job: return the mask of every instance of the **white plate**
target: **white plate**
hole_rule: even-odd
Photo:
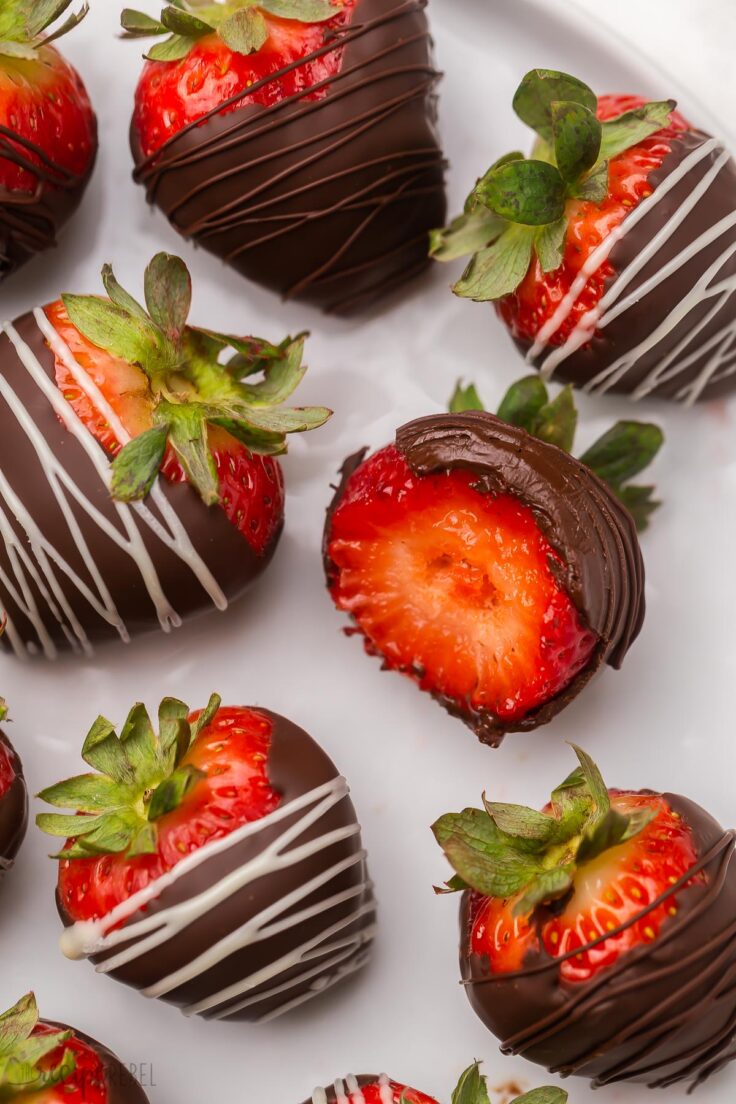
[[[292,1017],[259,1029],[190,1020],[60,956],[53,893],[55,871],[40,833],[32,831],[2,901],[0,1007],[34,986],[46,1016],[71,1020],[153,1075],[152,1102],[194,1104],[213,1099],[256,1104],[297,1104],[318,1084],[341,1073],[384,1069],[447,1102],[456,1075],[473,1057],[484,1057],[491,1085],[542,1083],[545,1074],[520,1060],[504,1059],[471,1011],[456,980],[456,903],[431,894],[446,868],[427,826],[439,813],[477,801],[484,786],[498,799],[541,803],[572,764],[565,740],[577,741],[594,753],[612,784],[684,791],[728,823],[734,823],[732,679],[736,680],[734,548],[736,544],[736,406],[719,405],[687,412],[651,403],[638,411],[663,423],[669,441],[655,473],[665,504],[645,540],[649,609],[645,630],[621,673],[605,672],[554,724],[532,735],[511,737],[498,753],[486,749],[407,681],[381,672],[355,639],[346,639],[324,590],[319,554],[323,515],[335,470],[350,449],[384,443],[403,420],[442,408],[458,375],[476,379],[491,404],[523,368],[490,309],[455,300],[447,289],[448,271],[438,269],[401,304],[364,324],[327,321],[307,308],[288,307],[180,241],[131,181],[126,132],[140,49],[114,39],[118,3],[103,0],[63,47],[82,70],[99,111],[103,144],[99,167],[85,207],[57,255],[39,258],[2,291],[1,313],[8,318],[65,290],[95,291],[101,262],[112,259],[123,282],[137,289],[145,261],[158,247],[181,251],[195,275],[194,320],[217,328],[278,335],[305,327],[313,330],[303,401],[326,401],[339,412],[327,429],[295,444],[287,462],[288,528],[274,565],[250,599],[223,616],[211,615],[168,638],[158,635],[130,647],[111,647],[90,664],[21,665],[5,656],[0,662],[0,686],[12,703],[15,738],[35,789],[78,769],[81,740],[98,711],[121,721],[129,704],[142,698],[152,707],[167,693],[199,705],[215,687],[227,701],[261,703],[292,717],[320,739],[352,783],[380,896],[382,925],[374,965],[354,983]],[[451,200],[457,207],[480,169],[527,137],[511,116],[510,101],[517,80],[532,65],[557,66],[577,73],[601,90],[634,90],[662,98],[674,90],[650,65],[561,3],[473,0],[433,0],[438,53],[445,72],[441,121],[452,167]],[[584,402],[581,448],[631,407],[611,398]],[[703,1090],[709,1104],[731,1104],[736,1068]],[[643,1089],[617,1088],[596,1093],[598,1103],[651,1099]],[[573,1104],[591,1099],[585,1083],[567,1082]],[[702,121],[697,105],[683,94],[684,109]],[[686,1099],[680,1091],[668,1091],[668,1104]]]

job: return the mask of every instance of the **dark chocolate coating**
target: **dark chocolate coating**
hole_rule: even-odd
[[[488,494],[512,494],[532,510],[539,527],[566,566],[556,569],[558,581],[572,600],[584,624],[598,636],[598,644],[588,666],[562,692],[520,720],[506,723],[485,710],[435,694],[440,703],[474,730],[481,741],[497,747],[507,732],[530,730],[550,721],[578,694],[603,664],[618,668],[641,629],[645,611],[643,560],[633,519],[608,486],[571,455],[483,412],[432,415],[409,423],[396,432],[396,445],[418,477],[459,468],[477,475],[477,487]],[[325,564],[329,585],[334,581],[336,570],[327,553],[332,513],[340,501],[349,477],[365,456],[364,451],[347,461],[328,518],[325,533]]]
[[[665,921],[656,940],[633,949],[589,982],[572,984],[559,979],[559,962],[548,956],[542,945],[526,958],[521,972],[491,976],[486,958],[470,953],[469,893],[464,895],[461,910],[461,972],[472,1007],[491,1032],[501,1039],[503,1053],[518,1054],[563,1076],[578,1075],[591,1079],[594,1088],[623,1080],[664,1088],[682,1081],[696,1087],[736,1057],[736,865],[733,858],[735,834],[725,832],[705,810],[681,796],[665,794],[666,799],[692,829],[699,863],[680,884],[684,884],[699,868],[705,871],[707,882],[680,889],[674,886],[679,914]]]
[[[43,1023],[57,1031],[71,1030],[75,1038],[86,1044],[98,1055],[103,1065],[107,1092],[107,1104],[148,1104],[148,1098],[142,1087],[134,1077],[129,1068],[122,1063],[114,1053],[94,1039],[66,1024],[44,1020]]]
[[[11,764],[15,776],[8,789],[0,798],[0,879],[12,866],[26,833],[28,821],[28,795],[21,762],[9,740],[0,731],[0,744],[9,751]]]
[[[78,175],[56,165],[47,158],[42,149],[5,126],[0,126],[0,160],[9,159],[36,175],[37,185],[34,194],[0,189],[0,282],[36,254],[56,246],[58,233],[78,208],[93,172],[96,154],[96,134],[95,139],[95,152],[85,173]],[[42,158],[38,165],[29,155]]]
[[[288,298],[299,298],[329,311],[345,313],[359,309],[398,287],[428,266],[428,232],[445,221],[444,162],[436,129],[436,82],[425,0],[358,0],[351,24],[326,43],[321,53],[344,47],[341,68],[323,99],[311,101],[295,98],[266,108],[252,103],[224,116],[212,111],[204,123],[186,128],[149,159],[144,158],[134,131],[131,138],[137,179],[146,185],[149,199],[160,207],[178,231],[228,262],[241,273]]]
[[[78,541],[60,507],[35,446],[4,398],[0,393],[0,472],[47,540],[97,597],[98,590]],[[163,478],[158,483],[196,549],[229,601],[237,600],[272,558],[280,531],[261,556],[234,527],[219,506],[207,507],[189,484],[173,484]],[[21,362],[7,334],[0,332],[0,374],[10,385],[32,419],[50,450],[82,493],[123,537],[126,533],[108,491],[85,449],[61,422],[48,399]],[[139,565],[79,506],[74,512],[93,559],[131,638],[158,628],[159,618]],[[135,530],[141,534],[166,597],[183,621],[213,607],[213,601],[188,565],[150,529],[134,510],[129,511]],[[8,542],[0,536],[0,580],[3,574],[12,582],[12,588],[0,582],[0,608],[29,650],[40,651],[40,636],[17,599],[23,593],[17,560],[9,554]],[[92,645],[119,638],[118,633],[59,568],[55,573],[64,597]],[[46,630],[57,648],[65,651],[73,645],[53,612],[46,570],[35,562],[38,579],[27,568],[23,571]],[[26,314],[14,324],[19,335],[33,351],[50,380],[54,380],[54,356],[32,314]],[[0,494],[0,507],[20,541],[28,547],[27,537],[11,505]],[[161,521],[158,509],[150,496],[144,505]],[[9,631],[0,640],[1,647],[10,649]]]
[[[303,920],[298,925],[248,944],[162,998],[180,1007],[195,1004],[273,964],[309,940],[316,940],[314,952],[306,967],[314,967],[335,952],[326,948],[331,939],[329,928],[349,918],[361,906],[366,912],[340,930],[339,938],[355,940],[354,950],[339,966],[358,965],[372,940],[372,926],[375,920],[372,885],[367,880],[365,859],[348,866],[348,861],[362,851],[361,835],[357,832],[289,866],[257,877],[158,947],[111,972],[111,976],[137,989],[145,989],[180,969],[257,915],[345,860],[346,867],[307,896],[278,915],[281,920],[366,884],[361,893]],[[281,806],[338,777],[336,766],[314,740],[303,730],[277,714],[257,708],[273,724],[267,771],[270,784],[281,795]],[[297,812],[241,841],[181,876],[146,907],[145,916],[154,916],[179,903],[190,900],[258,856],[304,814]],[[319,977],[302,980],[304,962],[202,1014],[207,1017],[255,1022],[276,1012],[293,1000],[308,993],[315,996],[339,974],[339,967],[327,967]],[[331,833],[358,825],[353,802],[346,796],[300,834],[292,847],[300,847]],[[57,906],[66,926],[71,921],[57,893]],[[250,1004],[240,1010],[236,1005],[247,996]],[[139,912],[126,923],[134,923],[142,917]],[[284,992],[274,992],[275,982],[284,987]],[[104,960],[105,952],[91,961]]]
[[[709,286],[736,276],[736,222],[661,281],[558,366],[553,376],[583,389],[601,372],[653,335],[713,265]],[[654,397],[687,400],[686,388],[697,380],[726,336],[727,328],[736,325],[736,296],[733,292],[718,306],[718,296],[701,300],[629,368],[609,390],[631,395],[664,360],[674,353],[671,378],[664,379],[650,392]],[[671,236],[626,287],[621,298],[633,295],[721,220],[736,213],[736,163],[731,159],[721,170],[704,195]],[[724,151],[717,147],[688,171],[660,201],[614,247],[608,259],[616,274],[605,283],[608,292],[620,275],[676,215]],[[655,193],[686,158],[710,139],[703,131],[682,132],[671,139],[671,151],[649,179]],[[697,399],[715,399],[736,390],[733,355],[725,355],[723,363],[713,374]],[[539,368],[553,346],[548,346],[532,363]],[[525,356],[530,348],[529,342],[521,339],[516,342]],[[717,262],[730,246],[730,255]]]

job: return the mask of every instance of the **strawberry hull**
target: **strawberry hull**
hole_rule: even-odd
[[[28,818],[28,796],[21,763],[10,742],[0,732],[0,756],[8,759],[13,777],[9,786],[4,792],[0,792],[0,879],[12,866],[26,833]]]
[[[27,314],[0,333],[0,416],[5,427],[0,444],[0,516],[4,521],[0,546],[0,571],[9,582],[0,586],[0,608],[6,611],[9,623],[1,645],[18,653],[55,657],[61,650],[87,654],[96,644],[117,638],[128,639],[162,627],[167,629],[211,608],[223,609],[239,597],[270,562],[280,535],[280,527],[259,555],[218,506],[206,507],[193,487],[160,479],[157,491],[138,507],[112,503],[108,489],[109,465],[106,455],[56,388],[53,354],[46,339],[55,334],[42,311]]]
[[[573,983],[559,978],[559,962],[542,950],[528,953],[520,972],[490,975],[486,958],[470,953],[470,894],[464,894],[461,909],[460,968],[471,1005],[489,1030],[500,1039],[502,1052],[518,1054],[563,1076],[576,1075],[590,1079],[594,1088],[625,1080],[662,1088],[682,1081],[697,1086],[732,1060],[733,1026],[736,1009],[733,980],[736,975],[736,873],[733,832],[725,832],[706,811],[681,796],[664,794],[667,804],[686,821],[692,832],[699,861],[683,882],[702,869],[707,881],[675,890],[678,910],[676,918],[665,921],[655,941],[638,946],[588,982]]]
[[[433,696],[450,713],[464,721],[484,743],[497,747],[508,732],[531,730],[549,722],[571,702],[604,664],[618,669],[641,628],[644,616],[644,566],[633,519],[613,494],[589,469],[566,453],[484,412],[430,416],[407,424],[396,432],[396,447],[417,477],[456,470],[471,472],[476,478],[473,486],[490,495],[511,495],[532,511],[539,528],[561,560],[553,569],[556,581],[573,602],[583,625],[598,637],[591,658],[562,691],[518,719],[505,720],[467,700],[458,700],[433,691]],[[328,587],[333,591],[340,573],[329,552],[333,519],[351,477],[366,455],[362,451],[347,461],[326,523],[324,551]],[[366,642],[367,651],[374,651],[370,641]]]
[[[247,105],[225,115],[213,113],[204,122],[183,130],[148,160],[143,157],[135,131],[131,134],[137,179],[146,186],[149,200],[157,204],[179,232],[221,257],[241,273],[286,297],[306,300],[328,311],[353,312],[405,283],[428,266],[427,243],[429,229],[445,220],[444,164],[436,129],[436,81],[424,0],[359,0],[349,26],[336,37],[334,49],[344,49],[341,68],[324,98],[287,100],[269,107]]]
[[[63,947],[76,958],[87,954],[98,969],[149,996],[158,996],[188,1013],[206,1018],[258,1022],[273,1019],[356,973],[368,962],[374,933],[375,905],[356,814],[345,782],[328,756],[301,728],[267,710],[255,710],[272,724],[267,770],[269,783],[282,799],[275,811],[191,853],[146,892],[146,902],[124,902],[118,923],[107,916],[91,935],[85,924],[74,924],[57,892],[57,905],[66,930]],[[283,862],[280,857],[294,848],[301,852],[297,861]],[[161,937],[145,946],[152,922]]]
[[[736,389],[736,361],[732,345],[736,337],[736,166],[721,142],[698,130],[673,133],[670,153],[649,178],[652,191],[621,224],[623,235],[606,258],[616,274],[607,280],[593,335],[577,328],[562,345],[551,338],[534,348],[527,338],[515,337],[516,345],[534,367],[592,393],[619,392],[638,399],[650,396],[689,403],[722,397]]]

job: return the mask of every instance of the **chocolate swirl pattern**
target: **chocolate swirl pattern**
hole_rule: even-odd
[[[627,1080],[662,1089],[683,1082],[695,1088],[736,1058],[736,832],[725,832],[703,809],[682,797],[666,794],[667,803],[691,826],[700,858],[696,865],[666,894],[677,898],[678,915],[663,926],[656,940],[628,952],[591,982],[577,985],[561,981],[557,971],[562,958],[550,958],[544,950],[528,955],[523,969],[515,974],[490,975],[487,962],[469,951],[469,895],[465,894],[461,911],[461,973],[475,1011],[492,1032],[502,1039],[502,1052],[521,1055],[563,1076],[578,1075],[590,1078],[594,1088]],[[586,951],[645,919],[662,901],[656,898],[625,925],[564,957]],[[687,885],[702,870],[706,884]]]
[[[0,798],[0,878],[11,868],[26,833],[28,817],[28,797],[21,762],[9,743],[0,732],[0,753],[3,749],[9,756],[15,777],[9,788]]]
[[[75,174],[51,161],[41,148],[4,125],[0,125],[0,161],[7,161],[28,171],[36,177],[37,187],[33,193],[0,189],[0,282],[33,256],[56,245],[58,232],[79,206],[94,166],[94,158],[84,175]]]
[[[311,90],[325,92],[322,98],[310,100],[294,96],[266,108],[252,103],[223,116],[217,109],[171,138],[161,151],[146,159],[132,134],[137,178],[178,231],[227,261],[241,273],[289,298],[300,298],[333,312],[351,312],[398,287],[428,266],[428,232],[445,218],[444,163],[436,131],[436,73],[424,0],[359,0],[351,23],[307,60],[339,51],[343,54],[339,74]],[[252,93],[278,80],[284,71],[253,84]],[[228,107],[242,99],[242,93],[227,102]]]
[[[268,773],[271,785],[283,796],[275,812],[199,849],[100,921],[72,924],[61,939],[64,952],[72,958],[90,956],[99,972],[107,973],[153,997],[161,997],[179,1006],[187,1015],[198,1014],[205,1018],[268,1021],[306,1002],[361,969],[368,961],[375,928],[375,905],[358,824],[347,785],[325,753],[304,731],[275,714],[259,709],[273,724]],[[68,922],[62,903],[58,903],[62,919]]]
[[[123,640],[158,627],[167,632],[181,625],[184,618],[213,607],[223,611],[268,564],[279,535],[260,557],[215,506],[207,509],[191,487],[158,481],[147,500],[130,506],[112,501],[109,494],[110,466],[107,457],[58,390],[54,374],[54,354],[61,358],[124,443],[128,438],[117,416],[40,309],[0,328],[0,416],[4,428],[0,440],[0,613],[7,613],[7,629],[1,643],[21,656],[40,653],[53,660],[61,649],[89,656],[95,643],[116,638]]]
[[[529,362],[547,378],[558,377],[592,393],[623,392],[638,400],[650,396],[674,399],[688,405],[727,394],[736,388],[736,164],[721,142],[698,130],[674,136],[670,153],[651,179],[653,191],[594,252],[534,345],[518,342]],[[569,316],[586,283],[608,261],[616,272],[599,304],[585,316],[562,345],[549,344]]]
[[[577,694],[603,664],[618,668],[641,629],[645,612],[643,560],[633,520],[609,488],[586,467],[567,453],[543,442],[485,412],[429,416],[412,422],[397,431],[396,444],[412,470],[419,476],[457,468],[473,471],[480,488],[490,494],[509,493],[531,508],[542,531],[565,563],[560,580],[587,625],[600,639],[591,663],[562,693],[526,717],[505,727],[495,716],[477,714],[473,719],[475,730],[483,741],[496,745],[506,732],[533,728],[550,720]],[[459,713],[457,702],[442,699],[442,703],[451,713]]]

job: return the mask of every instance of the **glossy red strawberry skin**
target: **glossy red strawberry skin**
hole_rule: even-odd
[[[222,429],[210,431],[209,439],[220,482],[221,506],[230,521],[259,556],[265,556],[277,540],[283,525],[285,505],[285,493],[282,469],[277,459],[253,454]],[[46,307],[46,315],[75,358],[102,393],[130,436],[137,436],[151,426],[151,404],[147,379],[140,369],[114,357],[93,345],[71,323],[61,301]],[[64,361],[55,357],[55,372],[57,385],[78,416],[111,458],[117,455],[122,445],[113,427],[74,378]],[[186,482],[186,475],[170,447],[161,470],[164,476],[174,483]]]
[[[0,56],[0,125],[39,147],[54,165],[82,178],[90,170],[96,151],[97,135],[95,118],[87,92],[77,72],[52,45],[40,48],[38,60],[26,60]],[[39,185],[37,175],[4,156],[5,146],[0,139],[0,189],[33,194]],[[20,148],[9,140],[11,149],[21,152],[23,158],[39,165],[43,163],[40,155],[24,147]]]
[[[388,1086],[382,1086],[376,1083],[362,1088],[362,1093],[366,1104],[387,1104],[388,1099],[394,1104],[438,1104],[435,1100],[418,1091],[390,1080]],[[390,1092],[390,1097],[386,1092],[387,1087]],[[383,1087],[383,1096],[381,1091]]]
[[[661,795],[610,790],[613,806],[625,812],[644,807],[653,809],[657,815],[639,835],[578,869],[572,898],[560,910],[540,911],[538,920],[513,914],[514,900],[487,899],[476,893],[471,894],[469,951],[487,962],[490,974],[512,974],[523,969],[528,956],[540,953],[540,939],[547,955],[559,959],[626,924],[642,912],[646,914],[625,929],[597,946],[560,962],[559,981],[574,984],[589,982],[635,949],[653,943],[679,911],[677,893],[647,912],[648,906],[682,879],[698,860],[691,829]],[[702,882],[706,876],[699,872],[686,885]]]
[[[232,52],[216,34],[201,39],[185,59],[171,62],[149,61],[145,64],[136,92],[133,125],[144,156],[151,156],[183,128],[201,119],[243,91],[321,49],[339,29],[348,25],[360,0],[343,0],[334,18],[324,23],[310,24],[281,19],[264,12],[270,32],[269,38],[260,50],[249,55]],[[229,103],[222,113],[233,111],[247,104],[270,106],[303,92],[306,98],[320,98],[327,94],[328,86],[308,91],[340,72],[343,51],[336,49],[295,67],[275,81],[268,81],[253,93]]]
[[[69,1078],[50,1089],[27,1095],[22,1095],[21,1100],[38,1104],[107,1104],[109,1097],[104,1064],[101,1058],[89,1043],[84,1041],[75,1034],[62,1046],[51,1052],[39,1065],[41,1069],[50,1069],[58,1065],[66,1049],[72,1051],[76,1064],[75,1070]],[[39,1023],[32,1033],[34,1036],[51,1034],[59,1030],[59,1026]]]
[[[593,252],[640,202],[652,194],[651,175],[660,168],[671,149],[671,141],[676,134],[692,128],[678,112],[670,115],[670,125],[612,160],[609,167],[609,196],[600,206],[588,201],[568,201],[569,221],[564,261],[558,269],[545,274],[535,256],[524,280],[517,290],[499,301],[496,308],[516,340],[532,344],[570,290],[580,270]],[[597,305],[615,271],[608,260],[590,277],[565,321],[549,339],[552,345],[563,345],[587,313]],[[604,122],[644,104],[645,98],[628,96],[600,96],[598,103],[598,117]]]
[[[465,710],[488,713],[506,722],[516,722],[564,690],[590,661],[597,643],[552,571],[562,561],[541,532],[531,511],[512,495],[490,495],[475,488],[475,476],[463,470],[417,477],[393,445],[364,461],[347,480],[328,519],[325,546],[330,592],[337,607],[349,613],[364,636],[366,651],[383,657],[386,667],[401,671],[462,715]]]
[[[10,750],[1,739],[0,741],[0,799],[2,799],[9,790],[16,777],[16,775]]]
[[[274,811],[280,799],[269,783],[267,765],[272,728],[272,720],[257,711],[235,707],[221,707],[213,720],[200,734],[184,758],[182,765],[192,764],[207,775],[194,785],[178,808],[158,820],[158,848],[156,853],[130,857],[112,854],[86,859],[61,860],[59,866],[59,897],[66,914],[74,921],[99,919],[172,868],[188,854],[250,822],[258,820]],[[195,721],[200,713],[192,713],[190,720]]]

